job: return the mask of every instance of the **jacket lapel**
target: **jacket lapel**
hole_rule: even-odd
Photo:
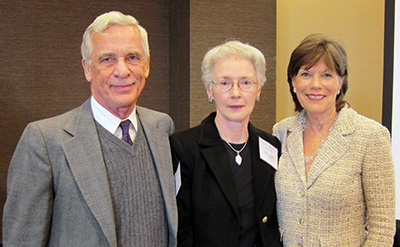
[[[172,134],[174,128],[172,122],[170,126],[159,126],[159,120],[152,115],[151,112],[141,107],[137,106],[137,110],[138,118],[143,127],[143,130],[147,139],[157,172],[166,208],[170,230],[170,234],[177,232],[177,211],[175,197],[175,185],[171,154],[171,150],[169,144],[169,134]],[[169,128],[171,133],[167,133],[164,129]],[[174,236],[170,235],[170,239]]]
[[[352,134],[355,130],[355,126],[351,119],[348,115],[350,110],[346,107],[341,110],[337,119],[334,127],[331,131],[326,140],[320,148],[316,157],[311,167],[308,177],[307,186],[310,187],[322,173],[332,165],[338,161],[346,152],[348,148],[349,143],[346,137]]]
[[[234,212],[237,217],[239,217],[239,211],[238,200],[236,194],[235,184],[232,176],[228,176],[231,172],[229,165],[228,157],[226,153],[226,149],[223,142],[222,142],[217,129],[214,123],[215,113],[211,113],[209,117],[202,121],[201,126],[201,131],[199,140],[199,144],[203,147],[202,152],[203,156],[206,160],[206,162],[221,188],[222,191],[231,205]]]
[[[307,180],[305,174],[304,155],[303,141],[302,126],[299,122],[300,121],[294,121],[294,124],[288,127],[287,132],[286,146],[288,154],[289,154],[295,168],[298,174],[304,185],[306,184]],[[300,114],[297,118],[301,117]]]
[[[229,163],[225,148],[223,145],[216,146],[204,149],[202,152],[209,166],[217,181],[220,186],[222,191],[231,205],[236,216],[239,216],[239,209],[235,186],[234,181],[231,175],[226,175],[232,173],[228,165]]]
[[[107,175],[97,131],[91,110],[89,99],[77,110],[76,116],[72,118],[66,125],[64,130],[72,136],[69,140],[63,143],[64,152],[73,174],[84,198],[108,240],[111,246],[117,246],[116,229]]]

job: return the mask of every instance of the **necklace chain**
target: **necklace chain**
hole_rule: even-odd
[[[322,146],[328,137],[330,133],[335,126],[336,121],[338,116],[338,114],[336,114],[334,121],[328,132],[327,136],[323,139],[319,147],[314,153],[313,155],[309,156],[304,156],[305,163],[313,162],[313,161],[316,157],[319,152],[320,147]],[[305,121],[301,124],[303,124],[303,134],[306,129],[306,125]]]
[[[238,165],[241,165],[242,159],[241,155],[240,157],[240,152],[242,152],[246,146],[248,142],[248,138],[247,138],[245,143],[243,147],[239,150],[236,150],[228,141],[224,140],[233,151],[237,153],[236,154],[235,160]]]

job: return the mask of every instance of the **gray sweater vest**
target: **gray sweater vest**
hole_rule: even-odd
[[[98,124],[97,126],[107,172],[115,217],[118,246],[136,246],[140,247],[144,246],[148,247],[152,246],[159,247],[168,245],[168,229],[165,208],[158,177],[146,137],[144,132],[140,123],[139,123],[136,137],[133,146],[131,146],[118,138]]]

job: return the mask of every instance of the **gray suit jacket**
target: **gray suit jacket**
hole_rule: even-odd
[[[3,222],[3,243],[5,247],[12,246],[117,246],[116,230],[108,181],[99,140],[90,105],[90,99],[81,106],[59,116],[31,123],[26,128],[18,144],[10,165],[7,183],[7,198],[4,209]],[[174,181],[168,136],[173,133],[174,127],[172,120],[168,115],[137,106],[138,117],[142,123],[157,170],[164,200],[169,228],[169,247],[176,246],[177,216]]]

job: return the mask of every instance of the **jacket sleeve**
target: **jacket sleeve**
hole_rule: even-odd
[[[395,232],[395,193],[394,166],[391,151],[391,144],[389,132],[385,128],[381,127],[371,133],[362,166],[362,181],[367,207],[368,217],[368,235],[364,246],[393,246],[393,239]]]
[[[191,194],[191,188],[192,174],[191,170],[189,166],[190,162],[188,159],[187,151],[185,149],[183,143],[179,140],[177,136],[173,135],[170,138],[171,147],[172,151],[172,156],[175,172],[180,166],[181,178],[181,187],[180,187],[177,195],[178,217],[178,247],[189,247],[193,246],[193,238],[192,217]]]
[[[31,123],[26,128],[17,146],[10,164],[7,181],[7,199],[4,207],[3,216],[3,242],[4,246],[47,246],[52,212],[53,196],[52,171],[45,140],[37,124]]]

